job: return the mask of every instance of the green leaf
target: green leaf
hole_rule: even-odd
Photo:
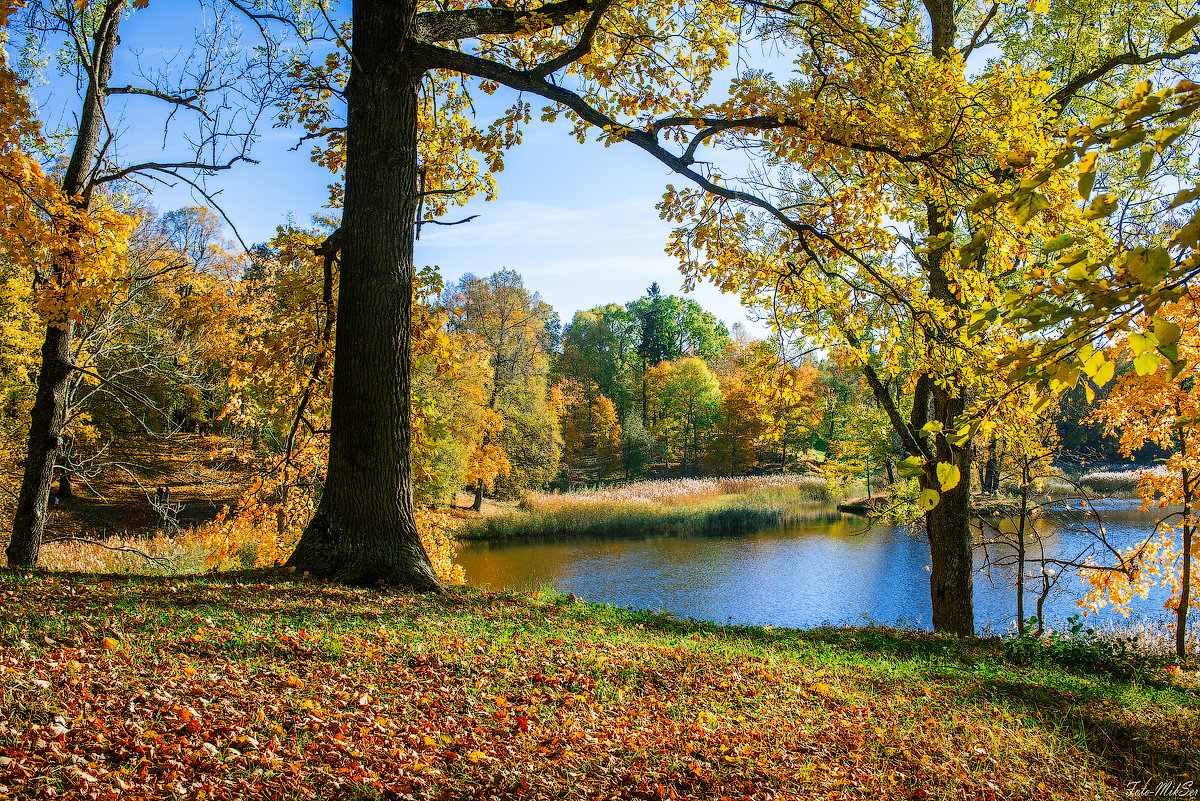
[[[1162,318],[1154,315],[1151,322],[1151,330],[1159,343],[1162,344],[1172,345],[1177,343],[1181,335],[1181,330],[1180,326],[1171,321]]]
[[[1161,148],[1165,148],[1169,146],[1187,131],[1189,125],[1187,122],[1177,126],[1161,129],[1154,134],[1152,138]]]
[[[1097,171],[1097,154],[1093,153],[1085,153],[1081,158],[1079,164],[1079,180],[1078,191],[1080,196],[1085,200],[1089,199],[1091,193],[1095,182]]]
[[[897,465],[898,471],[903,478],[912,478],[924,474],[923,462],[918,457],[910,456],[902,460]]]
[[[927,436],[930,434],[940,432],[944,425],[939,421],[934,421],[929,421],[924,424],[920,430],[920,434]]]
[[[1153,163],[1155,155],[1155,150],[1151,147],[1143,147],[1140,156],[1138,175],[1139,179],[1144,179],[1148,174]]]
[[[1050,207],[1049,199],[1042,193],[1032,192],[1028,198],[1015,201],[1011,208],[1019,224],[1023,226],[1029,222],[1035,216],[1042,211]]]
[[[1110,151],[1119,151],[1137,144],[1145,139],[1146,133],[1143,128],[1137,128],[1127,132],[1116,140],[1110,147]]]
[[[1192,188],[1194,189],[1184,190],[1176,194],[1172,202],[1166,210],[1171,210],[1185,204],[1193,201],[1200,197],[1200,188]]]
[[[1034,406],[1031,411],[1035,417],[1041,415],[1052,404],[1054,399],[1052,395],[1041,398]]]
[[[1138,376],[1146,376],[1156,371],[1161,364],[1161,358],[1157,351],[1150,350],[1135,357],[1133,361],[1134,368]]]
[[[1135,357],[1155,348],[1157,344],[1157,338],[1151,333],[1146,334],[1134,333],[1129,335],[1128,339],[1130,347]]]
[[[1049,254],[1057,252],[1066,248],[1074,244],[1078,241],[1078,237],[1068,234],[1064,234],[1054,237],[1046,241],[1043,245],[1042,249],[1043,253]]]
[[[1166,248],[1160,247],[1149,249],[1140,248],[1128,251],[1126,255],[1126,267],[1136,280],[1144,286],[1151,289],[1157,286],[1168,273],[1172,264],[1172,260]]]
[[[1086,247],[1069,253],[1065,254],[1058,259],[1057,265],[1062,268],[1068,268],[1073,266],[1086,259],[1090,252]]]
[[[1111,214],[1117,209],[1118,205],[1116,197],[1111,194],[1104,194],[1094,199],[1091,203],[1088,210],[1082,215],[1084,220],[1093,220],[1103,218]]]
[[[932,488],[926,488],[921,493],[918,502],[919,507],[922,511],[927,513],[933,510],[938,504],[940,500],[940,493]]]
[[[969,209],[973,212],[979,212],[990,208],[996,205],[1000,199],[998,194],[994,192],[987,192],[976,199]]]
[[[1072,265],[1067,271],[1066,278],[1073,281],[1086,281],[1091,279],[1092,275],[1088,268],[1090,266],[1085,262]]]
[[[1061,169],[1075,160],[1077,154],[1074,148],[1070,148],[1061,152],[1054,157],[1051,162],[1052,169]]]
[[[940,462],[936,466],[936,474],[942,492],[949,491],[958,485],[961,480],[961,471],[956,465],[948,463]]]
[[[1052,174],[1052,170],[1048,169],[1044,169],[1020,182],[1020,189],[1032,189],[1042,185],[1049,179]]]
[[[960,447],[967,443],[971,438],[972,435],[970,423],[954,430],[945,432],[944,437],[949,444],[955,447]]]

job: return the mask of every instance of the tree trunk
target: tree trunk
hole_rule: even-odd
[[[1024,636],[1026,632],[1026,623],[1024,613],[1024,602],[1026,551],[1025,534],[1026,522],[1028,515],[1028,490],[1030,481],[1029,458],[1027,454],[1023,454],[1021,485],[1021,502],[1017,540],[1018,569],[1016,583],[1018,632],[1019,636]],[[1045,570],[1044,561],[1041,568]]]
[[[956,464],[961,472],[958,486],[941,493],[939,504],[925,515],[932,562],[930,578],[933,630],[953,633],[961,637],[974,635],[973,600],[973,562],[969,507],[970,495],[970,447],[952,448],[942,434],[936,436],[936,461]],[[961,397],[950,397],[945,389],[936,386],[932,391],[935,416],[949,430],[953,420],[963,412],[965,404]],[[922,486],[938,487],[935,479],[928,474],[922,478]]]
[[[55,460],[59,450],[62,431],[66,421],[68,380],[71,372],[71,344],[73,323],[68,321],[62,326],[49,325],[42,349],[42,365],[38,377],[38,388],[32,411],[26,458],[10,542],[6,549],[7,564],[15,568],[31,568],[36,566],[42,540]]]
[[[997,494],[999,485],[998,464],[998,456],[997,451],[998,445],[998,441],[994,436],[989,440],[988,451],[988,457],[984,466],[981,489],[984,494],[993,495]]]
[[[1190,481],[1190,471],[1185,467],[1181,472],[1183,483],[1184,508],[1182,572],[1181,579],[1180,599],[1177,611],[1176,640],[1176,654],[1181,658],[1186,657],[1186,640],[1189,605],[1192,554],[1191,554],[1194,531],[1194,527],[1191,520],[1192,512],[1192,499]],[[1186,445],[1181,434],[1181,445],[1186,455]]]
[[[353,61],[347,91],[348,117],[341,273],[327,476],[320,505],[287,564],[297,570],[352,585],[390,584],[435,591],[440,588],[415,526],[411,488],[410,371],[412,361],[410,331],[418,160],[418,92],[423,70],[406,57],[401,44],[413,12],[412,1],[357,0],[353,4]]]
[[[55,460],[59,452],[62,432],[67,420],[67,398],[68,382],[73,369],[72,356],[73,320],[48,323],[41,351],[42,361],[37,380],[38,386],[31,414],[26,456],[10,542],[5,550],[9,567],[31,568],[36,566],[42,541]],[[81,111],[78,131],[62,183],[63,193],[86,209],[89,204],[91,189],[89,178],[103,123],[104,88],[111,76],[113,51],[118,41],[118,28],[126,0],[109,0],[95,35],[92,54],[92,70]],[[68,254],[58,254],[52,272],[57,279],[66,274]]]
[[[74,498],[71,482],[71,474],[69,470],[64,467],[59,480],[58,488],[55,494],[59,500],[69,500]]]

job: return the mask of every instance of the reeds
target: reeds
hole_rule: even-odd
[[[805,495],[812,500],[829,500],[827,483],[823,477],[815,475],[781,474],[782,475],[640,481],[599,489],[588,489],[565,493],[533,493],[522,498],[521,507],[532,512],[549,512],[577,506],[662,506],[673,507],[693,505],[725,496],[769,491],[773,490]]]
[[[798,522],[829,519],[830,513],[824,503],[828,496],[825,480],[814,476],[767,476],[647,481],[603,490],[591,490],[562,494],[537,494],[523,498],[521,514],[485,518],[465,527],[459,535],[467,539],[545,539],[579,537],[606,538],[627,538],[653,535],[682,536],[737,536]]]
[[[1137,494],[1138,484],[1147,473],[1154,472],[1160,472],[1163,468],[1152,469],[1139,469],[1123,471],[1098,471],[1085,474],[1079,480],[1081,485],[1095,492],[1107,495],[1118,493]]]

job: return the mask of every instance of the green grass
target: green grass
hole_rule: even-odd
[[[178,792],[230,798],[801,798],[1123,798],[1128,781],[1187,781],[1200,770],[1200,683],[1192,669],[1171,672],[1165,660],[1132,656],[1118,666],[1061,648],[1014,647],[1002,639],[953,640],[916,631],[871,627],[797,630],[720,626],[578,603],[557,595],[494,594],[459,588],[440,596],[357,590],[255,574],[180,580],[0,574],[0,765],[0,797],[110,797],[124,786],[153,798],[179,798]]]

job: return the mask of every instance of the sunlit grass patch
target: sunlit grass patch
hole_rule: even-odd
[[[107,574],[173,575],[202,573],[206,566],[206,553],[199,543],[187,537],[171,537],[160,535],[150,538],[125,535],[87,541],[83,538],[48,542],[42,546],[39,559],[39,567],[55,571]]]

